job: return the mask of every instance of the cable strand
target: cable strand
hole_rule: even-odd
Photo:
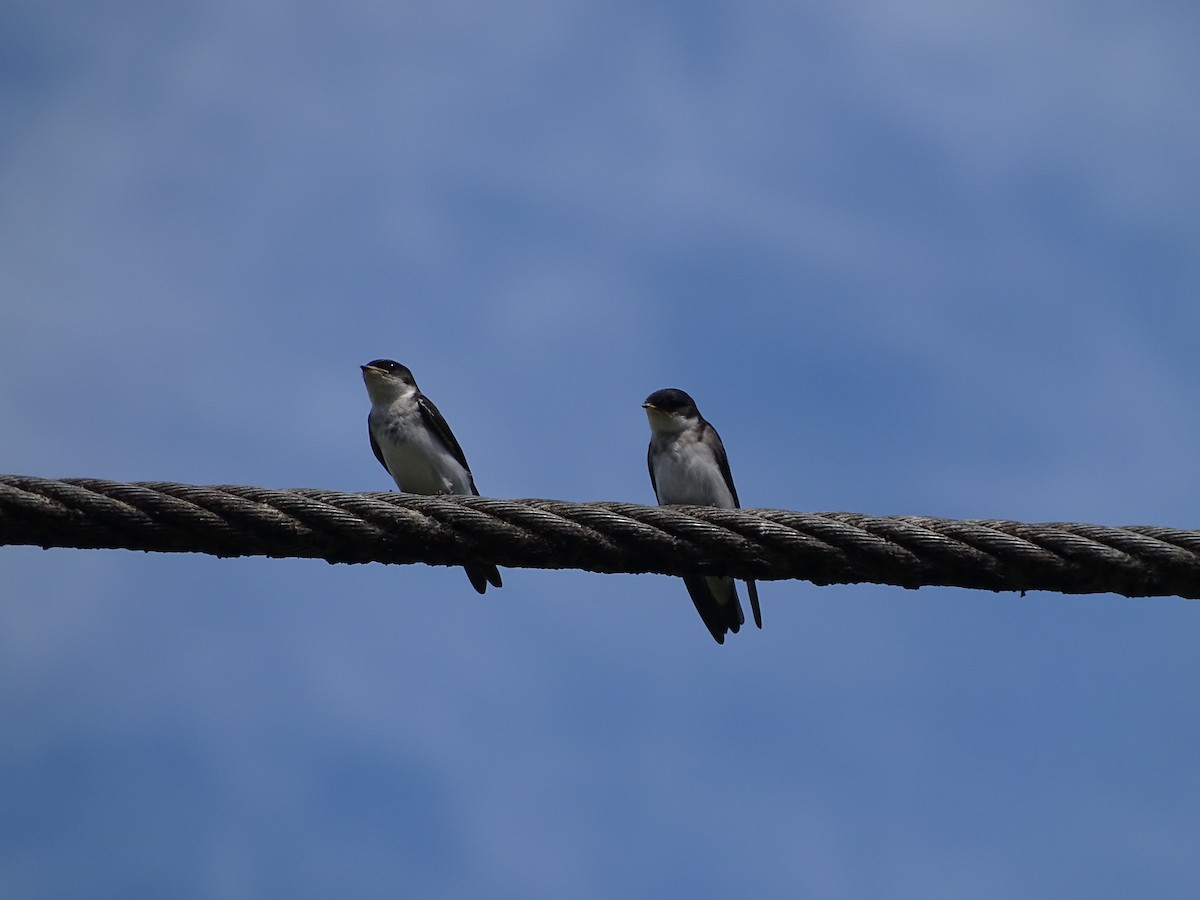
[[[921,516],[875,516],[843,512],[810,513],[767,509],[732,510],[687,506],[655,507],[619,502],[577,503],[544,499],[512,500],[464,496],[342,492],[312,488],[287,490],[235,485],[204,486],[162,482],[123,483],[90,478],[54,479],[0,474],[0,545],[206,553],[220,557],[251,556],[319,558],[332,562],[570,568],[609,573],[717,574],[762,580],[800,578],[819,584],[875,582],[912,588],[937,585],[982,589],[1200,598],[1200,532],[1156,526],[1118,527],[1071,523],[1034,524],[999,520],[952,520]]]

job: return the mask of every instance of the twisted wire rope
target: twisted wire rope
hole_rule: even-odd
[[[543,499],[509,500],[479,497],[343,492],[312,488],[287,490],[235,485],[204,486],[162,482],[123,483],[89,478],[54,479],[0,474],[0,545],[197,552],[220,556],[308,557],[336,563],[426,563],[438,565],[493,563],[503,567],[572,568],[601,572],[682,574],[715,573],[762,580],[800,578],[820,584],[873,582],[913,588],[934,585],[988,589],[1200,598],[1200,532],[1156,526],[1119,527],[1069,523],[1034,524],[1000,520],[954,520],[920,516],[875,516],[842,512],[808,513],[769,509],[731,510],[690,506],[654,507],[618,502],[577,503]]]

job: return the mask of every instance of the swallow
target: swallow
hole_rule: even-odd
[[[736,509],[740,506],[723,443],[715,428],[701,415],[692,397],[682,390],[668,388],[652,393],[642,405],[646,412],[651,432],[647,460],[651,482],[659,505],[685,504]],[[685,585],[701,618],[716,641],[723,645],[726,632],[737,633],[745,620],[734,580],[725,576],[683,576]],[[763,623],[755,581],[746,581],[755,624],[761,629]]]
[[[372,404],[368,417],[368,429],[372,451],[401,491],[425,495],[458,494],[479,496],[463,451],[440,411],[420,390],[410,370],[400,363],[386,359],[378,359],[361,366],[363,379]],[[503,585],[496,565],[469,565],[464,567],[473,587],[482,595],[490,584],[497,588]]]

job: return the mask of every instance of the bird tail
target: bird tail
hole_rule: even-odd
[[[723,644],[726,632],[737,633],[744,622],[744,616],[733,579],[725,577],[697,576],[684,576],[683,580],[698,612],[713,637],[719,644]]]
[[[762,625],[762,621],[761,612],[756,584],[754,581],[747,581],[746,583],[753,616],[756,625],[761,631]]]
[[[484,594],[489,583],[499,589],[502,585],[501,577],[498,568],[494,565],[469,565],[464,567],[473,587],[479,594]]]

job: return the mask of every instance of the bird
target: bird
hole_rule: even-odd
[[[651,431],[647,460],[652,485],[659,505],[681,504],[735,508],[740,506],[723,443],[715,428],[701,415],[692,397],[682,389],[666,388],[650,394],[643,403]],[[737,633],[745,620],[734,581],[730,576],[683,576],[685,585],[702,620],[717,643],[723,644],[727,632]],[[762,628],[761,612],[755,582],[749,579],[746,583],[755,624]]]
[[[401,491],[425,495],[458,494],[479,496],[462,448],[437,407],[420,390],[409,368],[391,359],[377,359],[359,367],[372,405],[368,417],[368,430],[372,451]],[[489,583],[497,588],[502,586],[499,570],[493,564],[473,564],[463,566],[472,585],[480,594],[485,593]]]

